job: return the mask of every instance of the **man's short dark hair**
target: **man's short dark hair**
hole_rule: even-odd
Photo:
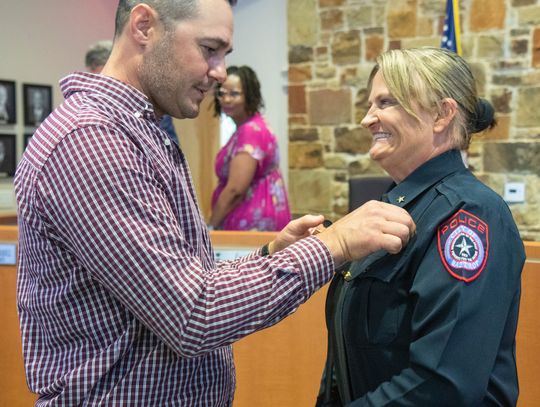
[[[173,26],[173,22],[194,17],[198,11],[199,0],[119,0],[115,21],[115,36],[119,36],[121,33],[129,17],[131,10],[138,4],[144,3],[156,10],[166,30],[170,30]],[[237,0],[227,0],[232,7],[237,3]]]

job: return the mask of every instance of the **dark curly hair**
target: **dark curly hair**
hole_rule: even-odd
[[[242,85],[242,89],[245,99],[245,110],[249,117],[261,111],[264,106],[264,102],[261,94],[260,83],[256,74],[249,66],[244,65],[242,66],[229,66],[227,69],[227,75],[235,75],[239,77]],[[220,103],[217,97],[217,93],[221,87],[219,83],[215,90],[215,94],[214,98],[215,102],[214,106],[215,110],[215,115],[218,116],[221,114],[221,108]]]

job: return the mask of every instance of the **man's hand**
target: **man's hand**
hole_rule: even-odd
[[[324,220],[324,215],[305,215],[288,223],[279,233],[276,237],[276,239],[269,244],[269,253],[272,254],[283,249],[299,240],[312,234],[314,230],[317,226],[321,225]]]
[[[414,235],[416,228],[413,220],[405,210],[394,205],[376,201],[369,201],[356,210],[345,216],[323,231],[316,235],[328,248],[334,259],[336,265],[362,258],[369,254],[378,250],[383,249],[391,253],[398,253],[408,242],[410,237]]]

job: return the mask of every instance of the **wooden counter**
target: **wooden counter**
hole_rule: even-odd
[[[326,330],[324,320],[325,287],[300,307],[297,312],[274,327],[256,333],[237,342],[233,347],[237,373],[237,389],[234,407],[307,407],[313,406],[318,389],[326,351]],[[539,406],[540,389],[536,381],[540,374],[540,319],[537,314],[540,309],[540,243],[526,242],[527,261],[523,273],[523,288],[517,338],[517,359],[521,391],[518,407]],[[35,396],[28,391],[25,381],[21,353],[21,347],[15,301],[16,266],[0,266],[0,322],[2,329],[0,333],[0,406],[25,407],[33,405]],[[216,248],[256,248],[273,239],[274,233],[248,233],[212,232],[211,237]],[[0,242],[16,242],[17,226],[0,226]]]

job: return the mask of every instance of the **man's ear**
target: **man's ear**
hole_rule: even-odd
[[[441,106],[441,110],[434,123],[434,132],[438,133],[442,132],[447,129],[450,124],[456,115],[458,107],[457,108],[457,103],[454,99],[450,98],[446,98],[442,100]]]
[[[130,14],[129,21],[129,29],[132,37],[141,47],[145,47],[147,45],[156,29],[156,27],[159,23],[159,19],[155,10],[146,4],[142,3],[133,7]]]

